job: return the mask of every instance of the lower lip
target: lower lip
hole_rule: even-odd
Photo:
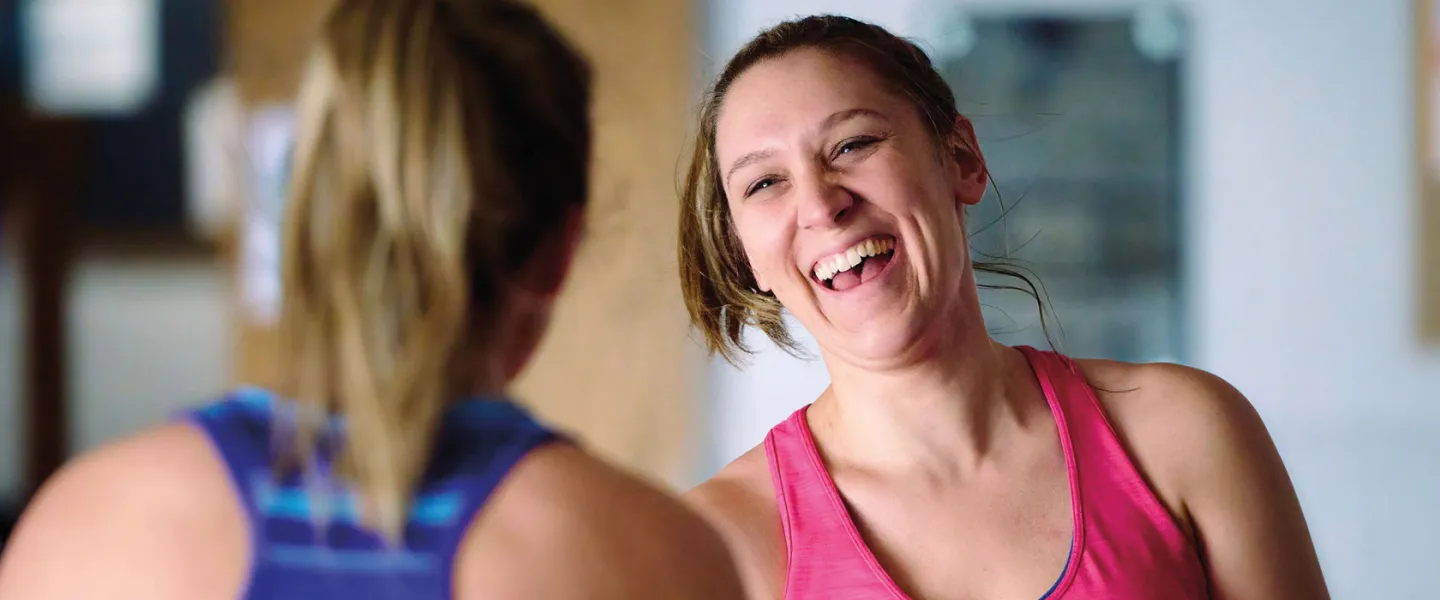
[[[894,267],[900,258],[901,248],[897,238],[894,243],[891,258],[887,263],[880,273],[869,279],[861,282],[859,285],[843,291],[833,289],[824,285],[812,276],[812,283],[818,287],[824,292],[832,294],[847,294],[861,289],[868,285],[876,282],[887,275],[890,270]]]

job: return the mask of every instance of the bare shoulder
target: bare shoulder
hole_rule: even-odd
[[[243,584],[249,551],[245,516],[231,488],[227,472],[202,433],[187,425],[175,424],[159,427],[93,451],[69,463],[42,488],[24,514],[0,562],[0,596],[39,600],[68,598],[153,598],[157,600],[233,596]]]
[[[1140,444],[1139,451],[1155,451],[1177,460],[1204,458],[1206,454],[1198,450],[1226,451],[1249,447],[1257,443],[1270,444],[1270,437],[1259,415],[1250,402],[1239,390],[1218,376],[1195,368],[1169,363],[1140,364],[1101,360],[1078,361],[1112,423],[1125,439]]]
[[[1280,455],[1257,411],[1239,391],[1218,377],[1199,370],[1171,364],[1138,365],[1103,361],[1080,361],[1081,368],[1095,389],[1113,426],[1158,495],[1191,530],[1207,569],[1211,591],[1218,598],[1328,598],[1328,593],[1300,503]]]
[[[1104,411],[1128,450],[1159,493],[1183,513],[1185,499],[1196,484],[1203,485],[1219,462],[1239,458],[1260,447],[1273,447],[1271,439],[1259,415],[1245,396],[1222,378],[1198,369],[1170,363],[1138,364],[1104,360],[1079,360],[1078,364],[1095,390]]]
[[[719,535],[698,515],[662,490],[568,444],[553,444],[535,450],[518,465],[487,504],[485,511],[471,526],[455,567],[457,598],[583,598],[730,599],[739,597],[740,589],[734,565]]]
[[[1080,360],[1079,365],[1096,392],[1107,414],[1118,427],[1158,429],[1179,442],[1209,441],[1214,442],[1235,441],[1232,436],[1264,434],[1264,428],[1257,412],[1241,392],[1220,377],[1198,369],[1170,363],[1140,364],[1101,360]]]
[[[736,559],[749,598],[779,598],[783,592],[787,562],[786,547],[772,481],[764,448],[757,446],[732,462],[714,476],[685,495],[684,499],[714,525],[725,539]]]
[[[769,467],[763,446],[757,446],[734,460],[715,475],[684,495],[684,500],[722,530],[722,536],[728,531],[737,529],[748,538],[757,533],[770,535],[779,533],[778,512]]]

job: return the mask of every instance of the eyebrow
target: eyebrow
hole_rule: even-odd
[[[731,178],[736,171],[774,156],[775,150],[762,150],[745,154],[735,161],[726,173],[725,181],[728,187]]]
[[[867,108],[854,108],[836,112],[827,117],[820,125],[819,130],[827,130],[850,120],[863,117],[870,117],[885,120],[884,115],[877,111]],[[726,172],[725,179],[727,187],[734,173],[740,169],[757,163],[774,156],[776,152],[772,149],[749,152],[736,160]]]
[[[885,116],[875,110],[867,108],[854,108],[833,113],[822,122],[820,129],[827,130],[847,121],[862,117],[868,117],[885,120]]]

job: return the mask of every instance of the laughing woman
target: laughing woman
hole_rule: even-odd
[[[1328,595],[1302,512],[1281,459],[1257,413],[1239,392],[1213,375],[1180,366],[1072,359],[1052,352],[1003,346],[987,335],[967,246],[965,208],[980,201],[989,180],[970,122],[957,113],[952,92],[919,48],[878,27],[842,17],[814,17],[780,24],[756,37],[730,61],[704,105],[682,210],[681,271],[689,313],[712,349],[733,361],[743,355],[742,329],[756,325],[782,346],[790,344],[780,313],[787,310],[815,337],[832,380],[828,389],[688,497],[729,538],[752,598],[827,599],[977,598],[1156,599],[1242,598],[1314,600]]]

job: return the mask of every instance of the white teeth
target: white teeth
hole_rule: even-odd
[[[864,258],[873,257],[891,251],[893,247],[893,241],[886,239],[870,239],[861,242],[844,252],[818,262],[814,269],[815,276],[822,281],[827,281],[833,278],[838,273],[847,271],[859,265]]]

